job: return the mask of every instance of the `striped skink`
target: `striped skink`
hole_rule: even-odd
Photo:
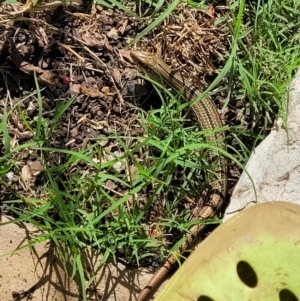
[[[155,54],[143,51],[132,50],[130,54],[133,60],[141,70],[157,81],[162,81],[167,85],[174,89],[178,93],[179,91],[185,101],[191,101],[197,98],[202,92],[194,86],[180,75],[174,73],[162,59]],[[227,163],[225,157],[215,150],[209,150],[207,158],[208,162],[217,166],[213,176],[209,179],[211,188],[211,193],[201,209],[197,218],[202,219],[210,218],[218,216],[227,193]],[[221,129],[223,125],[219,114],[213,101],[208,98],[205,98],[192,104],[192,109],[202,130],[208,129],[212,129],[212,134],[207,136],[207,141],[215,146],[225,150],[225,142],[224,133]],[[177,262],[176,255],[180,255],[191,244],[194,239],[204,227],[204,223],[199,223],[192,227],[184,242],[174,255],[170,255],[163,264],[156,272],[145,287],[140,293],[138,297],[138,301],[143,301],[153,288],[158,285],[168,272],[173,264]]]

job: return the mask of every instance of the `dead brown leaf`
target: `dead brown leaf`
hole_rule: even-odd
[[[35,66],[24,60],[24,59],[16,47],[15,42],[14,44],[13,38],[10,38],[11,54],[11,59],[15,64],[21,70],[26,73],[33,76],[36,74],[38,81],[44,84],[50,88],[52,88],[57,84],[58,80],[56,76],[50,71],[48,70],[44,70],[37,66]]]
[[[35,161],[29,162],[28,165],[30,169],[31,174],[34,176],[36,176],[40,174],[43,170],[44,169],[41,163],[39,163],[41,162],[37,160]]]
[[[24,182],[28,183],[32,178],[32,173],[31,175],[30,167],[28,165],[24,165],[26,166],[23,166],[21,171],[22,177],[24,181]]]
[[[112,68],[111,73],[112,76],[116,84],[118,84],[120,87],[121,83],[121,74],[119,69],[117,68]]]
[[[85,82],[83,82],[80,87],[80,92],[92,98],[100,97],[101,98],[103,97],[103,93],[101,92],[97,89],[89,85]]]

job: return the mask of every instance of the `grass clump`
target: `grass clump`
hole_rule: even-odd
[[[286,96],[288,86],[299,65],[299,39],[300,17],[299,13],[300,3],[288,0],[284,1],[275,1],[265,1],[249,2],[244,13],[244,24],[240,33],[240,39],[238,40],[239,50],[238,55],[233,66],[240,84],[234,85],[230,92],[237,98],[245,100],[245,106],[250,108],[251,114],[249,121],[251,130],[258,132],[262,130],[263,136],[265,136],[277,113],[286,121],[287,100]]]

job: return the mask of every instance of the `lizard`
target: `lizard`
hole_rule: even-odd
[[[130,55],[135,64],[143,71],[156,80],[161,80],[168,86],[176,91],[182,93],[182,96],[185,101],[191,101],[197,98],[202,93],[199,89],[188,82],[179,74],[173,72],[170,68],[158,55],[143,51],[131,50]],[[216,150],[209,150],[207,157],[208,162],[213,163],[217,157],[217,170],[215,174],[215,178],[211,183],[211,191],[208,200],[200,210],[197,217],[200,220],[217,217],[223,204],[227,193],[227,172],[228,166],[225,157]],[[177,258],[182,252],[188,248],[197,235],[205,228],[205,224],[201,222],[192,226],[183,243],[175,253],[168,256],[161,267],[156,271],[148,283],[141,291],[137,299],[139,301],[144,301],[148,295],[162,280],[167,274],[172,266],[177,262]],[[192,104],[192,109],[201,129],[205,130],[210,129],[221,129],[223,125],[215,103],[208,97],[203,99]],[[222,149],[226,150],[224,131],[212,131],[214,132],[205,139]]]

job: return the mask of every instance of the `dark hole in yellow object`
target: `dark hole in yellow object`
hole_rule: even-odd
[[[215,300],[207,296],[201,296],[199,297],[198,297],[197,301],[213,301]]]
[[[279,293],[279,300],[282,301],[299,301],[299,300],[290,290],[286,289],[282,289]]]
[[[256,287],[258,283],[258,279],[256,274],[254,270],[248,262],[244,261],[239,261],[237,265],[237,272],[240,279],[244,284],[251,288],[252,288]]]

